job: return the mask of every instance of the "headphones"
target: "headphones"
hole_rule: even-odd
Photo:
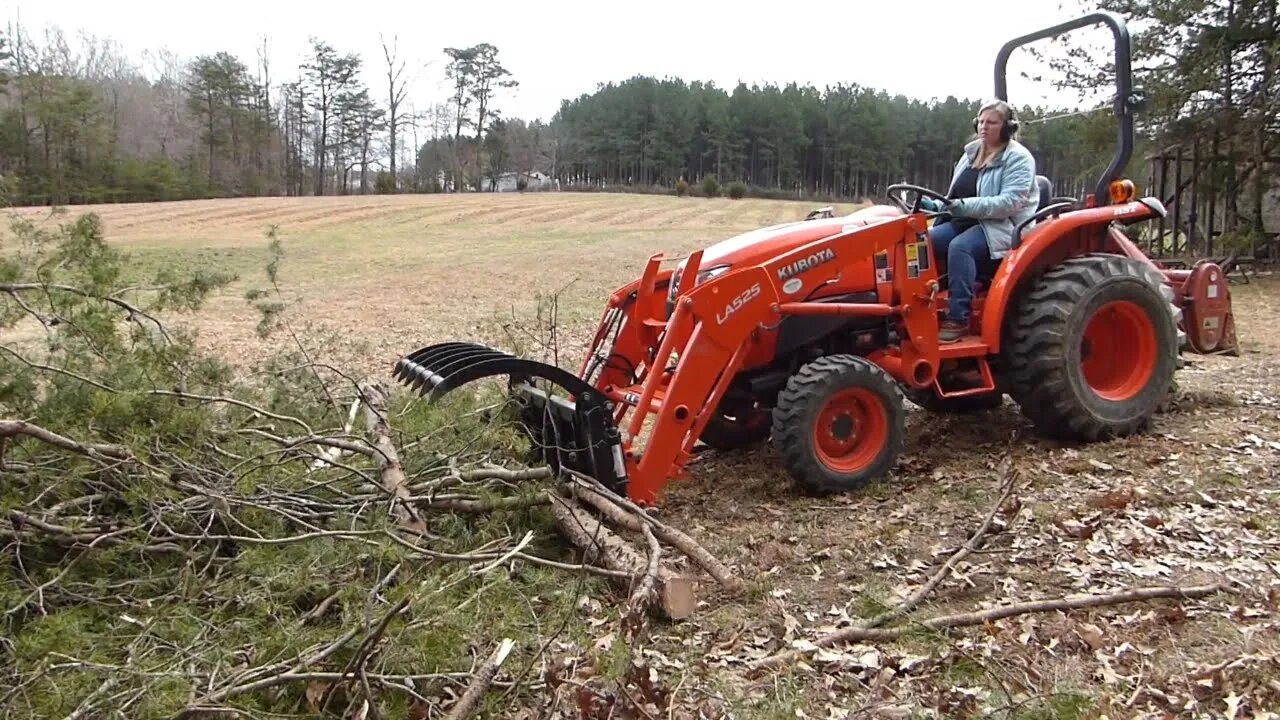
[[[1020,125],[1016,117],[1015,109],[1010,105],[1002,101],[997,102],[989,103],[984,109],[995,109],[1002,112],[1006,117],[1000,131],[1000,138],[1002,142],[1008,142],[1019,129]],[[978,131],[978,122],[979,118],[975,117],[973,121],[973,129],[976,134]]]

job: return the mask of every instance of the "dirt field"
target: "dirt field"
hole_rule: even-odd
[[[689,672],[711,673],[737,692],[758,699],[760,717],[908,717],[924,708],[946,717],[961,717],[980,703],[1000,717],[1253,717],[1280,706],[1278,612],[1280,606],[1280,333],[1280,279],[1263,276],[1233,287],[1241,357],[1187,357],[1176,405],[1146,436],[1076,448],[1038,439],[1013,405],[972,418],[910,413],[907,451],[889,480],[863,494],[820,499],[794,495],[773,455],[764,449],[734,457],[705,453],[660,511],[664,519],[691,532],[750,580],[746,597],[722,599],[709,588],[705,613],[669,629],[654,647],[655,663],[672,688]],[[142,270],[165,263],[233,269],[243,278],[201,314],[202,337],[238,360],[254,357],[256,316],[242,293],[265,282],[266,229],[274,223],[285,250],[280,282],[294,322],[309,320],[342,334],[332,361],[376,372],[417,346],[454,338],[505,343],[503,325],[513,317],[528,321],[540,295],[559,293],[561,347],[575,358],[611,290],[636,275],[651,253],[681,254],[736,232],[803,216],[810,204],[633,196],[531,194],[499,196],[285,199],[198,202],[100,208],[111,242],[132,252]],[[920,611],[920,618],[1020,601],[1151,585],[1232,582],[1234,592],[1174,605],[1158,603],[1022,616],[946,635],[922,633],[897,642],[835,648],[791,672],[747,678],[742,663],[869,615],[919,588],[976,527],[998,495],[996,465],[1007,456],[1019,467],[1023,479],[985,544],[940,585]]]

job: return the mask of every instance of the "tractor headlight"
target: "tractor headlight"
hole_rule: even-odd
[[[719,265],[700,271],[697,276],[697,285],[702,283],[719,276],[731,269],[731,265]]]
[[[731,269],[730,265],[726,264],[712,267],[699,271],[696,277],[695,286],[714,278],[726,272]],[[681,282],[683,278],[683,267],[679,267],[674,272],[669,284],[668,295],[667,301],[673,304],[681,289]]]

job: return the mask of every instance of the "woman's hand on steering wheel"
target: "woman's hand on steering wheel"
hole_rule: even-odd
[[[922,201],[925,197],[937,200],[944,209],[950,201],[946,196],[931,189],[920,186],[908,184],[895,184],[886,189],[887,196],[901,207],[905,212],[913,214],[920,211],[922,207]],[[898,194],[901,192],[911,192],[915,194],[915,202],[910,205]],[[936,210],[930,210],[930,212],[941,212]]]

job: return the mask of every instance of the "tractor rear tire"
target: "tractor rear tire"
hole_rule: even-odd
[[[806,364],[790,377],[773,410],[772,441],[798,488],[808,493],[825,494],[855,490],[883,476],[896,460],[904,443],[905,429],[904,398],[896,381],[880,367],[861,357],[841,354],[821,357]]]
[[[1012,378],[1011,395],[1041,433],[1058,439],[1089,442],[1131,435],[1145,429],[1166,398],[1176,369],[1179,349],[1178,309],[1170,304],[1161,273],[1144,263],[1117,255],[1095,254],[1069,260],[1046,272],[1023,299],[1013,320],[1006,358]]]

